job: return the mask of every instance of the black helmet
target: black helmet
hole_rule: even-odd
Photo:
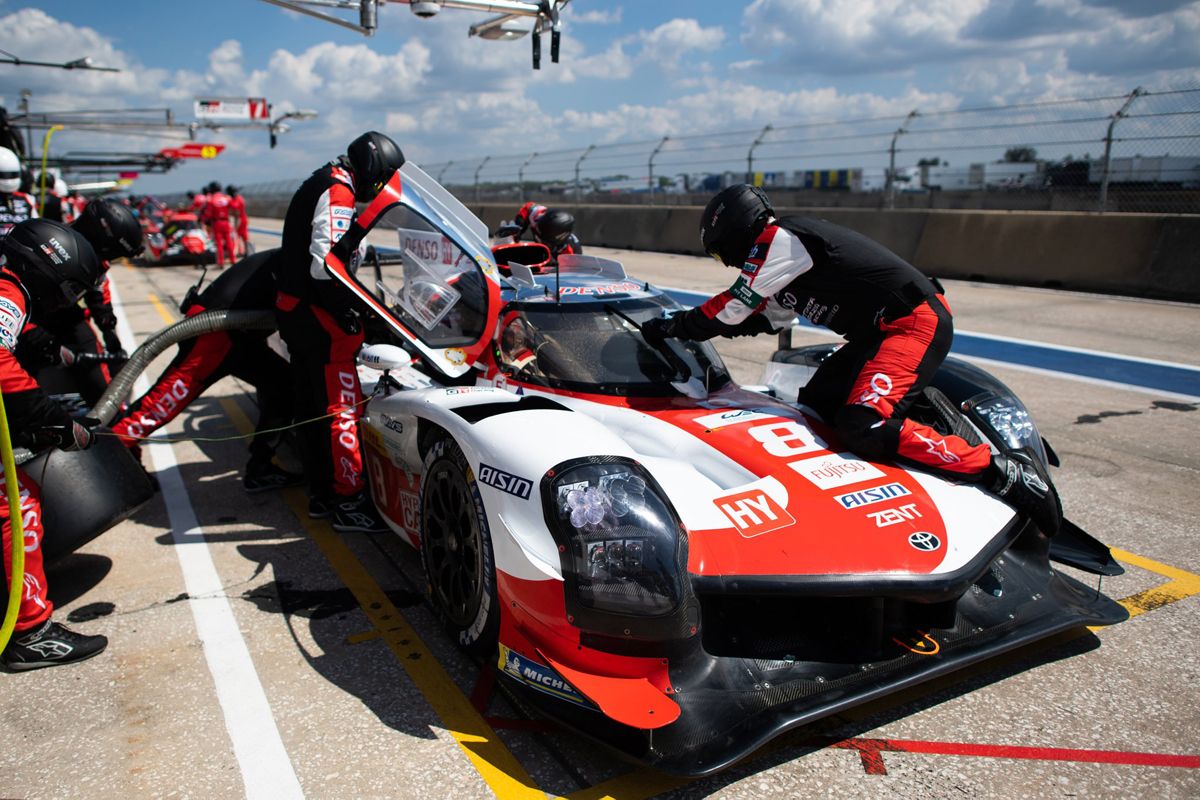
[[[71,226],[86,238],[101,259],[110,260],[123,257],[132,258],[142,251],[143,235],[141,227],[130,208],[118,202],[107,199],[95,199],[88,203],[79,217]]]
[[[205,188],[205,193],[210,194],[219,193],[221,189],[219,183],[216,181],[211,181]]]
[[[238,196],[239,191],[238,187],[232,185],[228,185],[225,189],[225,193],[232,197]]]
[[[388,136],[371,130],[357,138],[347,147],[347,156],[354,176],[356,191],[356,199],[362,202],[370,201],[381,191],[384,185],[394,172],[404,165],[405,159],[399,146]]]
[[[558,243],[565,239],[572,234],[575,222],[573,215],[563,210],[548,209],[530,224],[537,238],[545,243]]]
[[[101,261],[86,239],[68,226],[50,220],[38,218],[18,223],[0,243],[0,253],[5,257],[8,268],[16,273],[29,293],[37,310],[45,312],[65,308],[77,302],[86,290],[97,288],[102,272]]]
[[[745,262],[755,239],[762,229],[761,222],[775,213],[765,193],[760,188],[744,184],[737,184],[721,191],[710,200],[702,215],[700,227],[701,240],[704,251],[725,265],[741,268]]]

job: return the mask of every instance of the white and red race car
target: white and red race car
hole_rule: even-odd
[[[678,306],[671,297],[604,258],[568,256],[540,275],[517,263],[497,264],[483,223],[418,168],[406,164],[325,264],[372,308],[384,333],[359,358],[377,379],[361,430],[374,502],[397,534],[421,551],[434,607],[463,648],[493,660],[499,673],[544,713],[631,757],[665,770],[694,775],[721,769],[786,730],[1070,628],[1119,622],[1127,613],[1111,599],[1050,567],[1053,559],[1102,575],[1120,571],[1105,547],[1070,524],[1053,540],[982,489],[888,463],[870,463],[842,449],[822,420],[787,396],[735,385],[711,345],[670,341],[657,350],[642,339],[638,323]],[[1054,463],[1023,406],[997,379],[951,358],[936,383],[993,448],[1025,447]],[[776,385],[794,384],[830,347],[781,351],[772,367]],[[363,239],[394,247],[401,247],[354,272],[339,256]]]

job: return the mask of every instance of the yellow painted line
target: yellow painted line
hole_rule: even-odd
[[[1132,553],[1114,548],[1111,552],[1116,559],[1171,579],[1166,583],[1137,593],[1119,601],[1130,613],[1131,618],[1192,596],[1200,594],[1200,576]]]
[[[371,630],[347,636],[345,640],[347,644],[352,645],[360,644],[377,639],[381,636],[380,630]]]
[[[565,796],[564,800],[643,800],[685,786],[692,780],[645,768],[640,768],[633,771]]]
[[[151,303],[156,309],[166,324],[172,324],[175,320],[174,315],[166,308],[156,295],[150,294],[149,293],[148,298]]]
[[[302,489],[290,489],[281,493],[304,529],[322,552],[343,583],[353,594],[361,608],[400,664],[489,787],[500,798],[533,798],[544,800],[546,796],[445,671],[411,626],[342,540],[325,521],[308,519],[307,496]],[[254,427],[233,398],[222,398],[221,405],[236,427],[248,433]]]

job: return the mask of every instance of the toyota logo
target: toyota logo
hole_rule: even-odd
[[[934,534],[927,532],[914,532],[908,536],[909,544],[916,549],[922,551],[933,551],[938,549],[941,545],[939,538]]]

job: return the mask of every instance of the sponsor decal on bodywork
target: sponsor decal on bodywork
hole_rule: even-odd
[[[849,452],[816,457],[789,463],[789,467],[821,489],[829,489],[861,482],[866,480],[885,477],[884,473],[872,464],[853,457]]]
[[[500,643],[498,665],[502,672],[539,691],[586,708],[595,707],[550,667],[528,658]]]
[[[899,497],[912,495],[910,490],[900,483],[892,483],[835,496],[835,500],[848,510],[889,500]]]
[[[499,490],[523,499],[528,499],[532,488],[532,482],[528,479],[515,475],[481,462],[478,473],[478,480]]]
[[[756,488],[717,498],[713,501],[730,521],[741,536],[751,538],[796,524],[795,518],[782,506],[763,490]]]
[[[595,286],[573,286],[563,287],[560,292],[561,296],[576,295],[592,295],[623,294],[642,291],[643,285],[632,282],[621,282],[623,283]]]
[[[725,427],[731,425],[778,418],[777,414],[760,412],[747,409],[737,409],[698,417],[693,421],[709,430]]]

